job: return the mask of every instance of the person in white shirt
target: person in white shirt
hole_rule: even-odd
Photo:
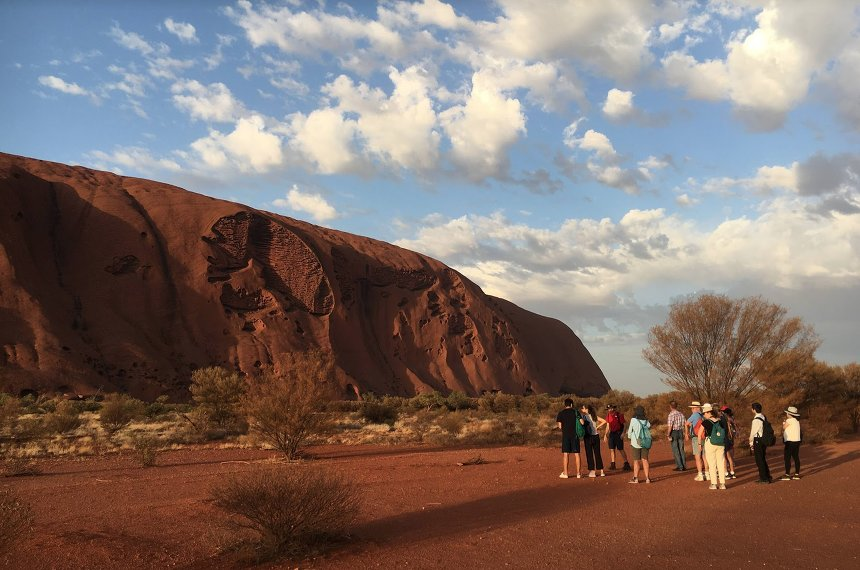
[[[800,473],[800,463],[799,452],[801,441],[801,427],[798,419],[799,415],[797,407],[790,406],[785,410],[786,418],[783,423],[784,456],[785,468],[785,475],[779,480],[798,480],[801,478]],[[795,469],[795,475],[791,475],[790,466],[793,458]]]
[[[766,458],[766,450],[767,446],[762,442],[762,437],[764,430],[764,422],[766,418],[762,413],[762,407],[760,403],[756,402],[751,405],[752,410],[755,414],[750,429],[749,442],[750,448],[754,454],[756,463],[759,473],[759,479],[756,483],[771,483],[772,480]]]

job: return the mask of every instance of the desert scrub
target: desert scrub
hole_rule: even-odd
[[[109,394],[103,401],[99,416],[99,420],[103,428],[107,432],[112,435],[132,422],[132,421],[141,417],[145,414],[145,404],[142,402],[124,394]]]
[[[0,555],[6,554],[31,528],[33,518],[31,508],[9,490],[0,490]]]
[[[279,374],[268,371],[252,383],[242,399],[242,407],[252,432],[281,452],[290,460],[297,458],[301,446],[311,437],[325,432],[328,419],[323,411],[334,392],[334,362],[331,354],[318,351],[312,351],[305,353],[293,353],[289,355],[286,370]]]
[[[392,406],[379,402],[372,401],[364,403],[361,409],[361,415],[368,423],[375,424],[387,424],[392,425],[397,421],[398,415],[398,409]]]
[[[200,408],[208,412],[211,421],[220,428],[229,429],[234,426],[239,418],[241,400],[247,389],[247,384],[245,380],[239,373],[219,367],[208,367],[196,370],[192,373],[190,390],[194,401]]]
[[[57,435],[67,434],[76,430],[83,425],[84,421],[80,416],[80,410],[71,402],[63,400],[57,403],[53,411],[46,414],[43,419],[43,425],[46,434]]]
[[[161,443],[158,438],[150,435],[138,435],[132,438],[131,444],[136,458],[142,467],[151,467],[156,465],[157,456],[161,449]]]
[[[357,491],[340,477],[320,469],[292,465],[271,469],[262,469],[230,477],[211,491],[211,497],[215,505],[231,514],[230,525],[238,530],[248,529],[257,535],[256,545],[258,553],[264,558],[280,555],[298,556],[326,546],[333,541],[344,537],[357,518],[359,507]]]
[[[440,415],[436,420],[436,424],[445,432],[456,437],[462,430],[466,422],[466,416],[461,412],[451,412]]]

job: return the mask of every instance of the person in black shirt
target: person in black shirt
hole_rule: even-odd
[[[570,477],[569,468],[569,457],[571,453],[575,454],[576,474],[577,479],[581,477],[580,471],[581,467],[580,442],[576,432],[576,424],[581,421],[580,414],[573,408],[573,399],[567,398],[564,402],[565,408],[559,412],[556,419],[558,427],[562,433],[563,472],[558,476],[565,479]]]

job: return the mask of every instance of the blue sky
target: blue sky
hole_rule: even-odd
[[[488,292],[567,323],[584,341],[613,385],[642,394],[663,390],[658,373],[640,358],[650,326],[663,322],[672,299],[699,292],[762,296],[812,324],[823,340],[817,357],[834,365],[857,361],[860,313],[860,6],[857,2],[691,1],[630,1],[366,2],[141,2],[9,0],[0,4],[0,65],[5,83],[0,95],[0,151],[151,178],[330,227],[391,242],[431,255],[464,273]]]

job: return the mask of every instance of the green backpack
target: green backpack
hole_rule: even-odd
[[[709,438],[711,444],[718,446],[725,446],[727,437],[727,428],[722,425],[719,421],[715,421],[712,425],[711,432]]]
[[[585,427],[579,420],[583,419],[579,411],[576,411],[576,419],[575,426],[576,436],[578,439],[583,440],[585,436],[586,432]]]
[[[641,448],[646,449],[650,449],[652,445],[652,436],[649,428],[646,421],[636,420],[640,422],[640,431],[637,438],[637,442]]]

